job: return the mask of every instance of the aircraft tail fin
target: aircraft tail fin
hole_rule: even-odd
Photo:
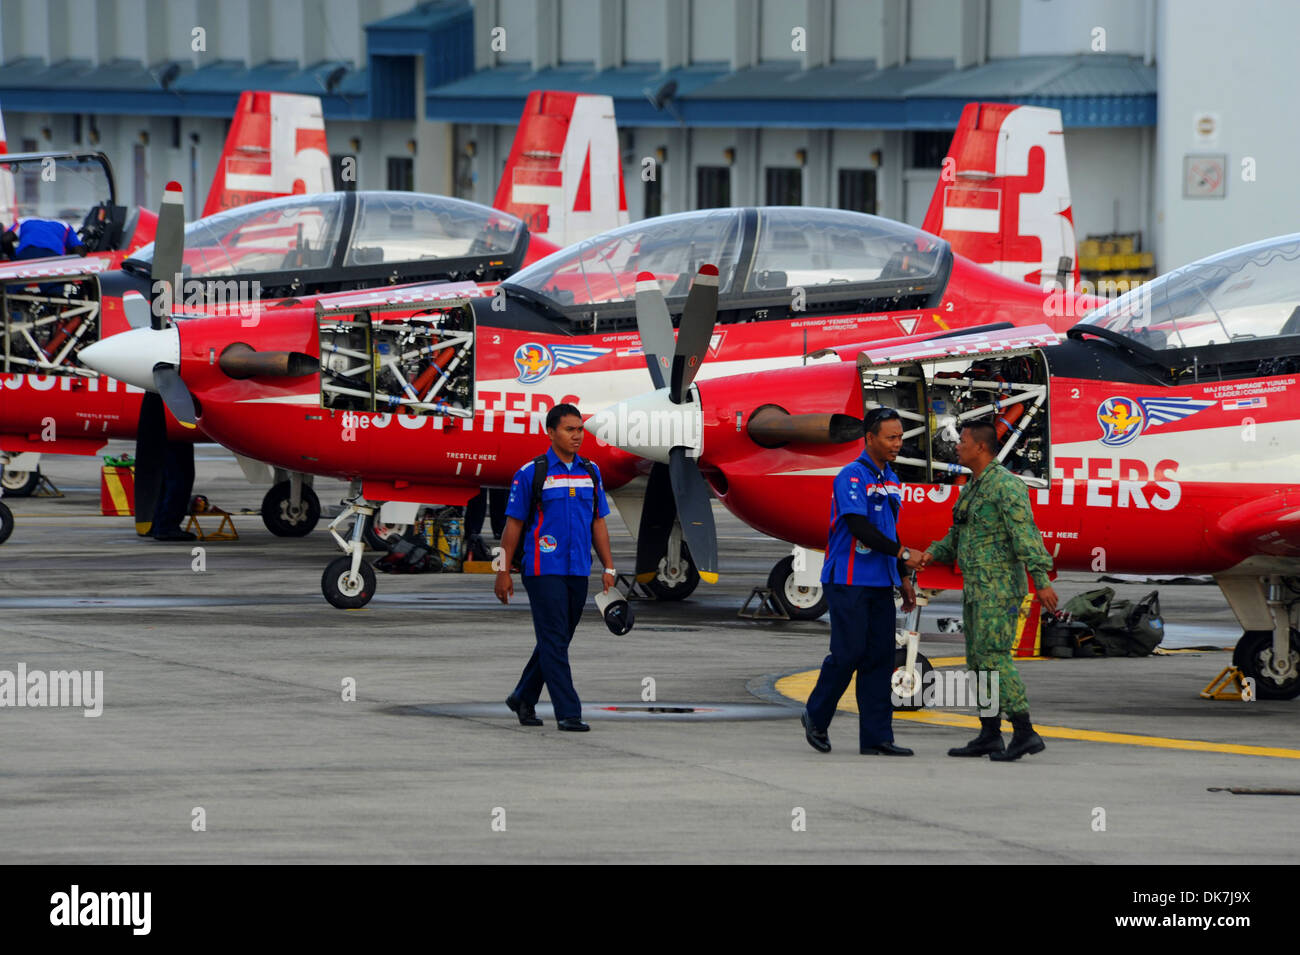
[[[333,191],[334,187],[320,98],[310,95],[247,91],[241,94],[202,214],[207,216],[225,209],[279,196]]]
[[[609,96],[535,90],[529,95],[494,202],[494,207],[525,220],[532,234],[561,247],[626,223],[628,218],[613,100]]]
[[[1073,290],[1078,280],[1077,254],[1060,110],[992,103],[970,103],[964,109],[922,228],[949,241],[954,251],[1001,274],[1042,287],[1054,285],[1063,268],[1068,289]]]

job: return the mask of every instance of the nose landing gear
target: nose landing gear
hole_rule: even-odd
[[[346,554],[330,562],[325,569],[321,581],[322,592],[326,600],[333,606],[340,609],[359,609],[369,603],[376,590],[376,576],[372,567],[364,559],[365,542],[364,537],[365,531],[378,509],[377,505],[352,500],[329,526],[330,534]],[[345,539],[338,533],[337,528],[350,522],[351,526],[350,539]]]

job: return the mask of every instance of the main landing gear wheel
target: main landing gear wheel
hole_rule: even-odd
[[[906,700],[910,698],[913,702],[896,705],[892,708],[898,712],[916,711],[923,708],[922,696],[927,676],[934,668],[926,656],[917,652],[913,669],[909,671],[905,669],[907,649],[899,646],[895,653],[895,670],[891,677],[891,691],[899,700]]]
[[[13,515],[7,506],[0,502],[0,545],[11,535],[14,525]]]
[[[1289,649],[1290,653],[1289,669],[1282,672],[1275,666],[1274,651],[1274,634],[1269,631],[1246,631],[1234,649],[1233,662],[1246,676],[1254,679],[1257,699],[1294,699],[1300,695],[1300,637],[1294,629],[1290,633]]]
[[[674,563],[666,556],[660,560],[657,575],[643,585],[658,601],[680,601],[690,596],[699,584],[700,575],[684,541],[680,547],[680,558]]]
[[[264,524],[271,533],[280,537],[303,537],[310,533],[317,525],[320,515],[320,505],[319,500],[312,488],[304,483],[301,489],[301,502],[297,508],[292,507],[290,481],[283,481],[272,486],[265,495],[261,507],[261,514]]]
[[[40,484],[41,478],[40,468],[32,471],[4,470],[0,476],[0,485],[3,489],[5,494],[12,497],[23,497],[30,496]]]
[[[322,592],[326,600],[333,606],[340,609],[357,609],[366,605],[375,593],[376,587],[376,575],[371,565],[363,561],[356,576],[352,575],[352,556],[342,556],[330,562],[324,570],[321,582]]]
[[[786,557],[775,565],[769,575],[767,584],[777,602],[792,620],[812,620],[820,618],[829,609],[824,590],[821,586],[798,586],[795,582],[793,567],[794,556]]]

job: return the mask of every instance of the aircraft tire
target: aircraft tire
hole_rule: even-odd
[[[776,563],[769,575],[767,584],[777,602],[792,620],[813,620],[825,615],[829,604],[823,587],[799,587],[794,584],[793,575],[793,554]]]
[[[670,575],[666,557],[660,561],[658,575],[643,585],[658,601],[677,601],[684,600],[692,594],[700,582],[700,575],[684,541],[681,546],[685,566],[679,569],[675,575]]]
[[[14,526],[14,521],[12,513],[6,505],[0,502],[0,544],[4,543],[12,533]]]
[[[897,712],[906,712],[915,711],[925,708],[922,699],[923,689],[927,680],[927,676],[934,668],[930,661],[925,655],[918,652],[916,658],[916,667],[920,672],[921,683],[919,691],[911,698],[917,702],[900,705],[896,705],[892,708]],[[895,652],[895,666],[896,670],[903,667],[906,661],[906,648],[898,647]]]
[[[356,609],[366,606],[376,591],[376,577],[373,567],[368,563],[363,561],[359,570],[360,582],[349,580],[352,558],[346,555],[335,559],[328,564],[323,573],[321,583],[322,592],[326,600],[333,606],[339,609]]]
[[[1239,641],[1234,651],[1233,662],[1246,676],[1254,679],[1258,699],[1275,699],[1290,700],[1300,696],[1300,672],[1282,683],[1267,675],[1267,667],[1272,658],[1273,634],[1267,631],[1247,631]],[[1290,650],[1293,658],[1300,657],[1300,638],[1293,629],[1290,636]]]
[[[282,481],[272,486],[265,495],[261,505],[261,514],[264,524],[271,533],[279,537],[304,537],[317,527],[320,516],[320,504],[317,496],[310,486],[303,485],[301,494],[302,500],[301,510],[295,515],[290,510],[290,481]]]
[[[0,480],[0,485],[7,496],[16,497],[26,497],[31,495],[39,485],[41,480],[41,472],[38,468],[30,472],[11,470],[4,470]]]
[[[1243,668],[1246,657],[1246,646],[1253,645],[1253,641],[1265,638],[1271,639],[1273,632],[1266,630],[1256,630],[1252,631],[1245,631],[1234,647],[1232,661],[1233,666]]]

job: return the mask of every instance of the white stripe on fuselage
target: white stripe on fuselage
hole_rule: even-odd
[[[643,364],[634,368],[555,374],[536,384],[522,384],[516,378],[479,380],[475,385],[479,397],[485,392],[539,393],[548,395],[557,402],[566,395],[577,395],[584,413],[591,413],[651,390],[650,374]],[[700,381],[741,374],[751,374],[804,364],[804,356],[800,354],[766,358],[726,361],[710,360],[703,366],[696,379]],[[319,392],[310,393],[241,399],[239,403],[265,403],[319,405]],[[813,360],[809,359],[808,364],[840,360],[834,355]]]
[[[1065,477],[1061,465],[1062,459],[1083,458],[1085,463],[1072,477],[1077,480],[1116,481],[1124,477],[1114,471],[1124,462],[1141,462],[1150,474],[1163,462],[1177,462],[1177,481],[1184,483],[1223,483],[1293,484],[1300,473],[1300,420],[1250,423],[1172,432],[1161,431],[1167,425],[1149,426],[1137,437],[1126,445],[1106,446],[1100,440],[1052,444],[1053,478]],[[1110,459],[1115,463],[1110,473],[1089,471],[1091,461]]]
[[[558,402],[564,395],[578,395],[583,413],[593,413],[652,389],[648,369],[641,365],[635,368],[586,372],[570,372],[552,375],[538,384],[524,385],[513,378],[480,380],[475,387],[478,392],[522,392],[547,394]],[[696,381],[795,367],[804,364],[804,356],[800,354],[745,360],[707,360],[696,377]],[[809,361],[808,364],[840,360],[836,355]]]

